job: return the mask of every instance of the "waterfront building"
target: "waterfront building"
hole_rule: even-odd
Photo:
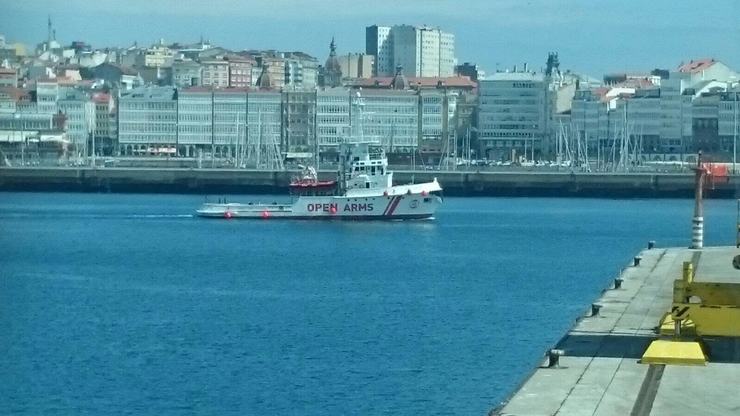
[[[34,164],[38,163],[44,159],[51,163],[56,163],[66,155],[69,143],[64,127],[64,116],[31,112],[11,113],[0,112],[0,154],[4,163],[8,163],[12,166]]]
[[[350,118],[350,90],[345,88],[335,87],[337,88],[325,88],[318,91],[316,97],[316,127],[318,144],[321,154],[331,152],[336,155],[338,144],[349,134]]]
[[[115,101],[109,93],[97,92],[92,94],[92,100],[95,107],[95,122],[94,126],[95,144],[95,155],[111,155],[116,144],[117,137],[117,133],[115,105]]]
[[[72,145],[74,145],[80,155],[86,155],[89,136],[95,128],[95,107],[88,93],[76,88],[66,88],[60,91],[59,98],[56,103],[58,111],[66,116],[66,123],[67,135]]]
[[[210,148],[214,144],[213,133],[213,103],[214,99],[212,89],[204,87],[178,89],[177,100],[177,133],[178,155],[192,157],[202,152],[205,147]]]
[[[201,64],[195,61],[187,59],[178,59],[173,62],[172,69],[172,75],[173,85],[180,88],[184,88],[201,85]]]
[[[316,114],[317,94],[315,89],[312,91],[296,91],[284,90],[283,95],[283,121],[282,123],[284,140],[282,148],[289,153],[316,153],[316,144],[315,140],[316,136]]]
[[[376,76],[392,76],[395,68],[401,66],[404,70],[404,75],[412,77],[445,77],[454,75],[455,58],[454,35],[429,26],[421,26],[399,25],[388,27],[374,25],[366,28],[366,53],[376,56]]]
[[[253,166],[258,163],[256,155],[260,147],[265,155],[270,148],[274,159],[279,155],[282,136],[282,93],[267,91],[249,91],[235,88],[217,89],[196,87],[180,90],[177,97],[177,155],[210,159],[214,158],[225,159],[234,162],[238,160],[246,162],[248,155]],[[266,162],[263,158],[259,163]]]
[[[572,133],[580,137],[586,137],[591,154],[613,147],[615,141],[627,136],[647,158],[664,158],[664,154],[695,152],[701,149],[717,157],[716,152],[729,152],[728,140],[720,132],[720,94],[728,89],[732,82],[737,79],[737,74],[719,62],[712,60],[698,60],[679,66],[677,71],[656,71],[641,78],[636,75],[611,75],[605,77],[607,86],[599,88],[585,88],[576,92],[572,105],[571,124]]]
[[[347,136],[362,137],[379,141],[396,160],[401,159],[409,163],[414,153],[419,163],[438,161],[453,132],[457,95],[444,90],[385,90],[381,89],[365,90],[342,88],[327,88],[318,91],[316,111],[318,143],[323,153],[330,154],[336,151],[336,146]]]
[[[228,86],[229,80],[229,64],[226,60],[201,60],[202,72],[201,86],[210,86],[218,88],[224,88]]]
[[[734,158],[736,151],[740,151],[736,146],[740,146],[735,140],[740,139],[740,84],[736,83],[730,90],[719,94],[719,99],[717,115],[718,115],[718,135],[721,149],[728,153]]]
[[[174,89],[170,87],[143,87],[129,91],[123,92],[118,102],[118,137],[121,154],[128,155],[159,154],[173,154],[177,140],[177,127],[178,119],[176,94]]]
[[[212,152],[216,157],[233,159],[237,156],[237,152],[243,147],[248,128],[247,123],[247,113],[249,102],[249,97],[245,89],[226,89],[222,90],[214,90],[213,95],[213,147]]]
[[[478,137],[483,152],[491,159],[509,158],[513,150],[518,155],[528,155],[542,152],[548,130],[546,125],[549,112],[548,93],[548,81],[544,74],[538,73],[518,72],[497,72],[479,81]]]
[[[276,168],[280,166],[283,158],[281,146],[282,120],[282,94],[278,92],[262,90],[248,93],[247,126],[247,148],[241,160],[259,168]]]

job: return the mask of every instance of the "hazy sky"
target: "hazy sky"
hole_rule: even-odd
[[[60,42],[67,44],[73,40],[84,40],[95,47],[131,45],[134,41],[147,46],[163,37],[166,42],[195,42],[202,35],[212,43],[233,49],[259,49],[302,50],[324,61],[332,35],[336,37],[339,53],[364,52],[364,27],[373,24],[425,24],[437,26],[456,35],[456,54],[459,62],[475,62],[488,72],[526,62],[533,68],[543,67],[548,51],[558,51],[562,68],[600,77],[604,72],[649,70],[655,68],[675,68],[681,61],[712,56],[740,70],[740,0],[467,0],[258,0],[0,0],[3,12],[0,16],[0,31],[7,39],[34,45],[46,38],[46,15],[51,15]]]

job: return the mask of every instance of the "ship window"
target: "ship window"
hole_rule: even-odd
[[[424,202],[427,203],[431,201],[431,198],[426,197],[425,199],[424,197]]]
[[[360,171],[359,170],[359,167],[355,167],[354,170],[356,172]]]
[[[376,171],[375,166],[373,166],[372,165],[371,170],[372,175],[375,175]]]
[[[369,189],[370,187],[370,182],[366,182],[366,188]]]

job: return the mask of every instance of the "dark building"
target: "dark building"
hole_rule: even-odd
[[[455,68],[455,72],[457,76],[466,76],[477,83],[479,75],[479,67],[475,64],[466,62],[461,65],[457,65]]]
[[[341,86],[342,78],[342,73],[340,64],[336,56],[336,46],[333,37],[330,46],[330,53],[323,68],[323,83],[319,86],[332,87],[336,87]]]

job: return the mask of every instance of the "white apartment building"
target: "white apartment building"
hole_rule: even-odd
[[[59,98],[59,86],[56,81],[53,80],[49,81],[43,80],[38,80],[36,87],[38,112],[43,113],[57,113],[57,101]]]
[[[213,132],[213,94],[210,89],[202,88],[178,89],[177,106],[177,141],[179,154],[188,157],[192,157],[197,155],[196,149],[205,146],[210,146],[214,143]]]
[[[577,91],[572,104],[571,120],[573,133],[588,138],[590,152],[598,151],[597,146],[604,148],[611,147],[613,141],[625,135],[641,143],[642,151],[649,154],[677,153],[690,152],[701,148],[706,151],[727,150],[727,144],[716,144],[718,116],[717,107],[723,107],[715,98],[703,96],[728,89],[727,79],[732,79],[734,73],[714,60],[687,69],[682,66],[680,71],[668,73],[668,78],[660,80],[659,86],[652,82],[618,84],[607,87]],[[725,77],[725,80],[716,80],[715,76]],[[717,69],[714,73],[712,67]]]
[[[260,146],[265,154],[281,144],[282,120],[282,94],[278,92],[260,91],[250,92],[247,97],[248,102],[247,115],[247,138],[249,145],[255,146]],[[266,161],[260,161],[261,164]]]
[[[118,133],[120,152],[126,155],[132,155],[159,152],[161,148],[173,149],[177,142],[177,134],[178,112],[174,89],[170,87],[147,87],[128,91],[122,94],[118,103]]]
[[[345,88],[327,88],[317,91],[316,116],[316,127],[318,144],[321,153],[334,149],[343,139],[349,135],[350,119],[350,91]]]
[[[527,72],[497,72],[479,81],[478,139],[481,143],[481,150],[490,158],[508,158],[514,150],[518,154],[528,155],[542,152],[545,140],[549,135],[550,128],[548,124],[549,112],[548,82],[543,74]]]
[[[437,151],[453,133],[456,95],[448,92],[445,100],[445,92],[433,90],[419,92],[408,90],[368,89],[360,91],[343,88],[328,88],[317,93],[317,128],[319,145],[322,152],[332,152],[338,144],[349,137],[377,140],[389,153],[402,154],[409,154],[416,150],[423,152],[429,147]],[[445,120],[445,106],[447,116]]]
[[[66,117],[66,124],[67,136],[71,143],[75,145],[78,150],[85,149],[89,136],[96,129],[95,106],[88,94],[79,90],[73,89],[68,89],[61,93],[57,103],[57,107]]]
[[[204,88],[192,88],[179,91],[178,98],[178,154],[189,157],[200,156],[204,151],[221,158],[233,158],[245,150],[244,145],[260,146],[281,145],[281,94],[274,92],[248,92],[244,90],[212,90]]]
[[[412,77],[446,77],[454,75],[455,57],[454,34],[443,32],[438,28],[423,26],[398,25],[393,27],[372,26],[366,27],[366,54],[376,55],[376,70],[377,76],[391,76],[395,74],[395,68],[399,66],[403,67],[403,74]]]
[[[734,89],[725,93],[720,94],[720,99],[718,109],[718,133],[721,147],[730,151],[736,150],[740,151],[739,147],[740,143],[736,143],[735,140],[740,139],[740,85],[736,84]]]

